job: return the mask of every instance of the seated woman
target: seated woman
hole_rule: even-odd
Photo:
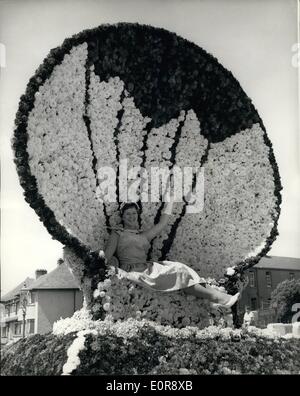
[[[119,266],[120,270],[126,278],[139,285],[160,292],[169,292],[181,290],[196,297],[208,299],[215,308],[230,308],[239,300],[240,292],[233,296],[223,293],[212,288],[205,284],[205,280],[198,275],[193,269],[182,263],[173,261],[151,262],[147,261],[147,253],[150,246],[150,241],[154,238],[165,228],[168,223],[168,216],[172,215],[173,199],[166,203],[160,221],[150,229],[143,231],[139,229],[138,222],[140,211],[139,206],[134,202],[122,204],[120,208],[123,226],[113,228],[106,246],[105,253],[106,261],[108,265]]]

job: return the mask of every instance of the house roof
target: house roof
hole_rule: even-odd
[[[283,257],[275,256],[266,256],[261,259],[258,264],[255,265],[254,268],[269,269],[294,270],[299,270],[300,272],[300,259],[298,258]]]
[[[29,288],[30,290],[49,289],[78,289],[79,285],[77,281],[68,266],[64,262],[58,266],[52,271],[47,274],[41,276],[31,284]]]
[[[32,278],[27,277],[26,279],[13,289],[1,297],[1,302],[6,302],[13,299],[20,294],[20,290],[24,287],[24,283],[26,288],[30,287],[30,286],[35,280]]]

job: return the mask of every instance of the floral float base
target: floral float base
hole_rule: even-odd
[[[125,320],[129,318],[141,318],[177,328],[182,328],[188,326],[195,326],[199,328],[204,328],[213,324],[218,324],[222,321],[228,325],[232,324],[232,316],[230,311],[222,314],[217,310],[212,308],[208,300],[196,298],[181,291],[165,293],[161,293],[136,285],[131,281],[127,279],[129,274],[124,271],[120,274],[112,266],[108,272],[108,278],[98,284],[97,288],[94,292],[95,303],[92,308],[95,318],[104,310],[106,319],[117,320]],[[211,287],[224,292],[224,288],[217,286],[213,279],[211,279]]]
[[[90,315],[83,311],[76,313],[73,317],[61,320],[54,325],[54,334],[34,335],[4,348],[1,355],[1,374],[13,376],[40,375],[121,375],[170,374],[174,375],[189,374],[300,374],[300,340],[276,337],[259,329],[239,330],[210,326],[203,330],[192,327],[178,329],[143,320],[130,319],[114,323],[110,320],[100,321],[93,321]]]

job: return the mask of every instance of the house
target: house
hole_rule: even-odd
[[[31,334],[44,334],[52,330],[53,323],[59,319],[72,316],[74,312],[82,307],[83,301],[83,297],[82,293],[79,289],[78,283],[71,272],[69,268],[65,263],[62,263],[49,273],[44,270],[36,270],[36,279],[28,278],[11,291],[1,298],[2,309],[1,322],[1,343],[3,344],[9,341],[16,340],[22,337],[24,332],[25,336]]]
[[[249,282],[242,295],[239,305],[242,308],[249,306],[250,310],[261,310],[268,309],[270,305],[271,294],[277,286],[277,285],[285,280],[294,279],[300,279],[300,258],[295,258],[270,256],[266,256],[261,259],[258,264],[257,264],[246,272]]]
[[[22,333],[22,313],[20,303],[20,292],[22,288],[26,288],[30,286],[34,281],[34,279],[28,277],[21,283],[1,298],[1,324],[1,344],[5,344],[7,342],[21,337]],[[30,315],[28,314],[26,334],[33,334],[34,332],[32,319],[29,319]]]
[[[255,313],[255,325],[259,327],[265,327],[269,323],[276,321],[276,314],[275,310],[270,308],[271,296],[278,284],[286,280],[295,279],[300,279],[300,258],[294,258],[270,256],[266,256],[261,259],[258,264],[257,264],[246,272],[249,282],[245,290],[243,291],[242,296],[238,304],[238,314],[242,320],[244,314],[246,305]]]

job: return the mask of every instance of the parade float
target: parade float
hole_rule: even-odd
[[[83,375],[112,374],[184,374],[269,372],[287,372],[298,368],[292,368],[292,358],[287,359],[283,350],[295,350],[294,340],[274,340],[259,330],[246,331],[237,328],[236,317],[213,310],[210,304],[180,291],[162,295],[134,284],[112,267],[106,265],[104,251],[111,229],[120,224],[119,209],[121,202],[131,201],[129,195],[124,197],[124,183],[131,179],[125,190],[134,187],[141,212],[140,227],[146,229],[158,223],[164,206],[161,194],[155,202],[151,201],[151,169],[159,167],[174,173],[179,169],[191,169],[190,186],[196,190],[198,177],[202,176],[203,204],[199,210],[191,210],[192,205],[187,199],[177,200],[166,230],[152,242],[148,255],[149,260],[175,260],[189,265],[214,288],[233,294],[242,288],[245,272],[267,254],[278,233],[277,228],[281,199],[281,182],[271,143],[258,112],[234,76],[202,48],[167,30],[139,24],[122,23],[114,25],[104,25],[85,31],[65,40],[61,46],[52,50],[30,80],[20,100],[13,140],[16,167],[26,200],[35,211],[52,237],[64,245],[64,259],[77,279],[84,294],[84,307],[71,318],[62,319],[54,325],[53,334],[33,336],[9,348],[5,358],[12,373],[52,375],[67,374]],[[103,169],[112,169],[115,176],[115,187],[109,191],[109,199],[103,199]],[[12,356],[23,348],[33,362],[28,370],[21,357],[13,361]],[[128,179],[122,175],[125,162]]]

